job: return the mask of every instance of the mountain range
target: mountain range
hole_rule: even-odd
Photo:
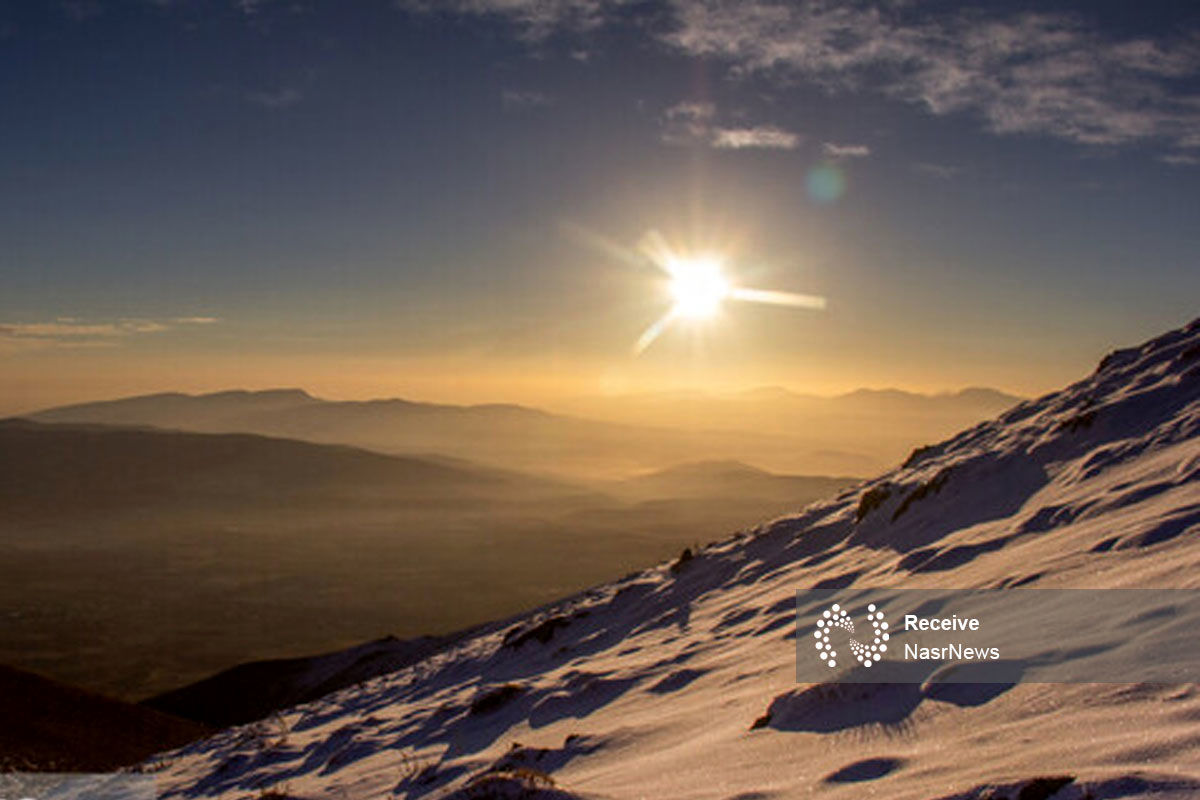
[[[866,474],[899,461],[915,444],[932,441],[1014,405],[1020,399],[988,388],[941,395],[922,395],[892,390],[862,390],[830,399],[797,394],[774,388],[723,396],[684,393],[564,400],[565,414],[507,404],[461,406],[388,399],[369,401],[331,401],[318,399],[297,388],[254,392],[230,391],[204,395],[160,394],[48,409],[28,416],[32,420],[51,423],[131,425],[210,433],[249,433],[331,444],[344,444],[393,454],[450,456],[488,465],[587,480],[624,478],[686,462],[717,459],[744,461],[776,472],[831,475]]]

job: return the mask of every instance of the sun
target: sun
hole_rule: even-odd
[[[633,350],[639,356],[674,323],[684,320],[698,323],[716,319],[726,301],[741,302],[817,310],[823,310],[826,304],[825,297],[777,290],[752,288],[739,285],[725,275],[726,257],[711,254],[684,253],[672,247],[658,231],[651,230],[644,235],[633,252],[625,259],[634,264],[648,264],[663,271],[669,280],[669,289],[673,302],[672,306],[646,329],[636,341]],[[606,251],[622,253],[620,248],[600,239],[600,243]],[[707,325],[695,324],[696,332]]]
[[[698,257],[687,259],[674,259],[665,266],[671,278],[670,291],[674,301],[672,316],[695,319],[703,319],[713,317],[720,308],[723,301],[731,294],[733,287],[722,273],[720,261],[712,257]]]

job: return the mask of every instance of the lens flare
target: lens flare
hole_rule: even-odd
[[[832,204],[842,197],[846,190],[846,179],[844,173],[836,166],[829,164],[825,164],[816,167],[809,172],[806,181],[806,189],[811,199],[820,204]]]

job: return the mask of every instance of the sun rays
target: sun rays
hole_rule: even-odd
[[[637,249],[642,256],[666,275],[669,280],[668,289],[674,304],[639,336],[634,346],[634,354],[641,354],[650,346],[676,321],[685,320],[696,323],[715,320],[726,301],[748,302],[814,310],[824,310],[827,301],[821,296],[738,286],[726,273],[724,259],[712,253],[691,254],[676,252],[658,231],[650,231],[642,239]]]

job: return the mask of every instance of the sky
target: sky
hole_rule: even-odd
[[[0,3],[0,413],[153,391],[300,386],[335,399],[392,396],[452,402],[514,401],[549,405],[562,396],[697,388],[724,392],[771,384],[820,395],[885,385],[926,392],[984,385],[1033,396],[1085,375],[1103,353],[1190,321],[1200,299],[1200,6],[1170,2],[816,3],[608,0],[86,0]],[[646,241],[660,241],[681,260],[710,257],[732,285],[823,297],[820,310],[725,300],[710,319],[674,319],[640,352],[635,345],[673,307],[666,274],[647,257]]]

